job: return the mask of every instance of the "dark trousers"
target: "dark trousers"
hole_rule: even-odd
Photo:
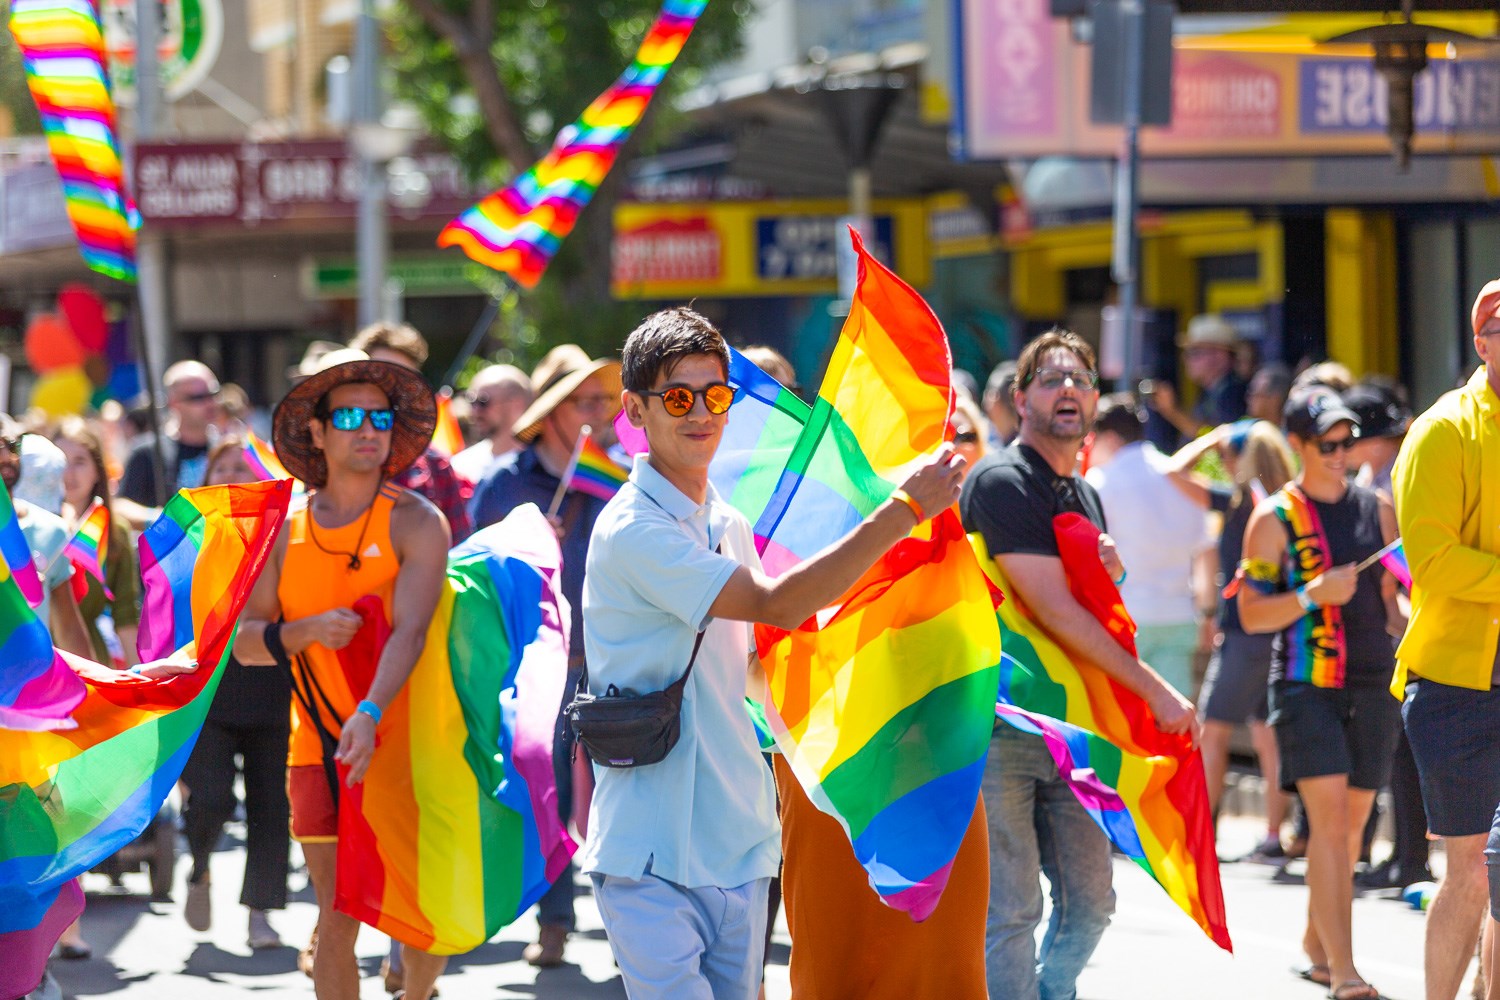
[[[1406,733],[1403,726],[1395,753],[1390,784],[1393,802],[1394,842],[1392,857],[1403,873],[1410,874],[1426,868],[1429,861],[1430,844],[1426,837],[1427,825],[1419,775]]]
[[[244,780],[247,835],[247,859],[240,903],[254,909],[281,909],[286,907],[290,841],[286,773],[288,726],[238,728],[211,720],[207,720],[181,777],[190,792],[182,817],[193,861],[190,881],[197,882],[208,874],[210,857],[235,809],[236,756],[241,757]]]

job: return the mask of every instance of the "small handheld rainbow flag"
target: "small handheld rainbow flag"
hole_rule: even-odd
[[[444,388],[436,394],[437,408],[437,419],[431,442],[431,446],[450,459],[465,448],[465,444],[461,429],[452,409],[452,391]]]
[[[263,480],[286,479],[293,478],[290,473],[278,459],[271,445],[252,431],[247,431],[244,458],[254,473]]]
[[[1380,562],[1407,590],[1411,590],[1413,582],[1409,565],[1401,540],[1397,539],[1386,553],[1380,556]]]
[[[568,487],[606,501],[613,497],[628,480],[628,472],[617,464],[591,436],[585,436]]]
[[[110,528],[110,514],[108,509],[96,499],[86,511],[76,531],[65,547],[64,553],[76,569],[92,577],[99,582],[107,598],[113,600],[114,596],[107,584],[103,567],[108,554],[108,539]]]

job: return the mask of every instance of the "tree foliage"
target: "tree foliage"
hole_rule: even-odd
[[[42,130],[39,115],[26,83],[22,56],[8,28],[0,28],[0,118],[8,118],[13,134],[40,134]]]

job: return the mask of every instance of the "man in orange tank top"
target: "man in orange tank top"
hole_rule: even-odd
[[[360,992],[354,949],[359,922],[334,909],[339,763],[350,786],[362,781],[376,747],[376,730],[384,710],[400,692],[422,651],[443,583],[450,536],[443,515],[427,500],[390,482],[424,452],[437,419],[433,394],[417,373],[351,349],[325,355],[318,372],[291,390],[274,413],[273,436],[278,457],[310,490],[308,502],[290,515],[248,603],[234,652],[245,664],[291,664],[295,695],[288,777],[293,836],[301,842],[319,905],[313,978],[319,1000],[355,1000]],[[405,947],[406,998],[427,1000],[446,959]],[[364,641],[389,631],[384,643]]]

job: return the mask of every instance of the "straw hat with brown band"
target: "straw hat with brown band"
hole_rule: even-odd
[[[347,348],[329,352],[320,361],[316,372],[291,389],[277,407],[273,417],[273,442],[277,456],[293,475],[314,489],[326,485],[327,467],[323,452],[314,446],[308,425],[317,415],[318,405],[331,390],[343,384],[364,383],[375,385],[385,393],[395,413],[390,452],[382,472],[388,480],[404,471],[425,451],[432,437],[437,417],[435,395],[418,373],[390,362],[371,360],[364,351]]]
[[[532,385],[536,395],[532,403],[512,426],[512,433],[520,441],[528,443],[537,438],[545,419],[585,381],[598,374],[611,401],[609,415],[611,421],[619,410],[622,387],[620,362],[605,359],[593,360],[577,345],[565,344],[554,348],[545,355],[532,374]]]

